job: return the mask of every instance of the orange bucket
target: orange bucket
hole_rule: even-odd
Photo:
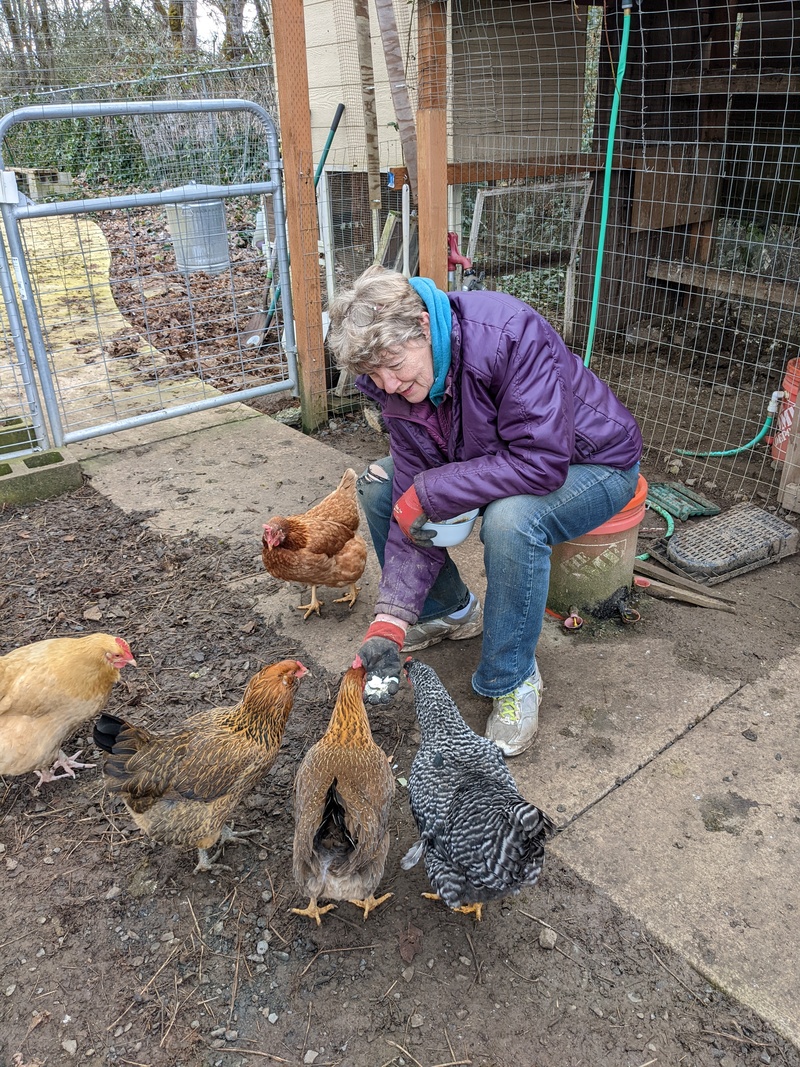
[[[778,462],[784,462],[793,424],[795,408],[800,384],[800,358],[793,358],[787,365],[786,373],[782,383],[783,395],[775,426],[771,449],[772,459]]]
[[[558,614],[567,615],[573,610],[591,610],[609,597],[621,587],[631,585],[639,530],[645,511],[648,486],[644,477],[640,475],[633,498],[623,509],[600,526],[579,538],[552,547],[551,570],[547,606]]]

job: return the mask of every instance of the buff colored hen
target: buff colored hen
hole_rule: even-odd
[[[0,775],[21,775],[34,770],[39,776],[39,784],[65,777],[75,777],[75,768],[92,767],[66,755],[61,747],[80,724],[96,716],[105,706],[122,667],[137,664],[125,640],[103,633],[93,633],[85,636],[42,640],[16,649],[0,658]],[[64,774],[55,774],[60,767]]]
[[[308,671],[298,660],[288,659],[265,667],[249,681],[242,700],[236,705],[205,710],[188,717],[182,725],[157,734],[105,714],[95,726],[94,741],[106,753],[103,770],[108,790],[121,798],[137,826],[154,840],[177,847],[198,849],[198,862],[195,872],[213,870],[225,843],[241,839],[256,831],[235,833],[224,824],[237,805],[271,768],[277,756],[299,681]],[[209,850],[219,844],[220,848],[210,857]]]
[[[305,513],[286,517],[273,517],[265,524],[262,539],[262,558],[265,569],[275,578],[311,586],[310,603],[297,606],[304,611],[306,620],[313,611],[319,614],[324,603],[318,600],[316,590],[318,585],[333,587],[350,585],[350,592],[335,601],[354,605],[359,591],[357,581],[363,574],[366,562],[366,543],[357,532],[359,525],[359,513],[356,495],[356,473],[350,468],[344,472],[338,487]]]
[[[319,926],[323,914],[335,907],[333,903],[319,909],[317,899],[347,900],[363,910],[364,917],[393,894],[388,893],[376,899],[373,895],[382,878],[390,841],[388,828],[395,783],[387,757],[373,739],[363,699],[364,668],[351,668],[344,676],[330,721],[324,736],[309,749],[299,767],[294,784],[295,828],[293,851],[293,871],[296,882],[311,898],[306,909],[291,909],[297,914],[313,918]]]

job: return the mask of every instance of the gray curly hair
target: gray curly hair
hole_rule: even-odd
[[[403,274],[376,265],[368,268],[353,284],[351,288],[339,291],[328,308],[330,322],[326,340],[340,368],[357,374],[369,373],[385,365],[387,356],[411,341],[425,337],[421,317],[426,309],[424,302]]]

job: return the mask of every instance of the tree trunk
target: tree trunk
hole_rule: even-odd
[[[265,42],[269,43],[271,39],[271,33],[268,12],[262,0],[254,0],[254,4],[256,12],[257,21]]]
[[[353,0],[356,32],[360,70],[366,151],[369,199],[373,225],[373,239],[374,251],[377,252],[380,236],[381,186],[375,83],[370,37],[370,26],[368,0]]]
[[[244,37],[243,24],[244,0],[227,0],[224,6],[225,26],[225,33],[221,48],[221,54],[223,59],[229,62],[241,59],[244,54]]]
[[[46,83],[51,86],[55,85],[54,51],[47,0],[37,0],[37,4],[39,15],[38,25],[34,27],[33,22],[31,27],[35,42],[37,59]]]
[[[391,93],[401,141],[404,161],[408,174],[412,199],[416,202],[417,196],[417,145],[415,121],[406,79],[406,73],[401,44],[394,12],[393,0],[375,0],[385,60],[389,77]]]
[[[25,90],[30,87],[30,78],[25,56],[25,44],[15,10],[10,0],[0,0],[0,4],[5,18],[12,47],[14,65],[19,81],[18,89]]]
[[[195,53],[197,50],[197,0],[184,0],[183,9],[183,48],[186,53]]]
[[[171,43],[174,50],[179,54],[182,50],[183,44],[184,22],[184,0],[169,0],[168,13],[168,24]]]

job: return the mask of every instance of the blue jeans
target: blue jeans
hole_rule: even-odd
[[[509,693],[535,672],[535,652],[544,617],[549,583],[551,546],[585,535],[615,515],[632,499],[637,485],[639,464],[627,471],[599,465],[570,465],[563,486],[545,496],[523,495],[496,500],[482,509],[481,536],[487,580],[484,608],[484,627],[481,659],[471,682],[479,695],[494,697]],[[391,517],[393,461],[388,457],[376,463],[388,475],[387,479],[370,477],[369,468],[358,480],[358,490],[380,566],[384,565],[385,546]],[[470,593],[449,555],[424,604],[419,621],[450,614],[466,606]]]

